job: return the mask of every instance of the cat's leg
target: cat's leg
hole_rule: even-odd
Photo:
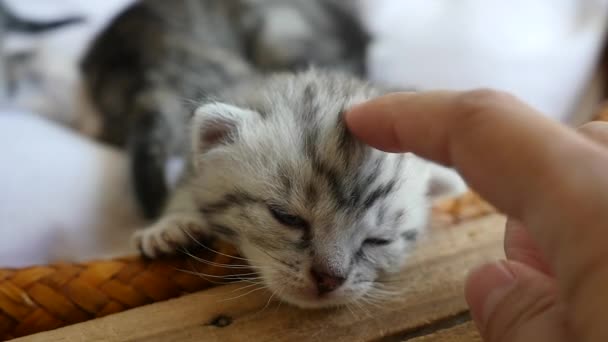
[[[176,189],[169,201],[168,205],[163,214],[157,221],[147,228],[137,231],[133,237],[133,242],[143,255],[152,258],[165,254],[172,254],[181,250],[187,246],[197,243],[196,239],[205,231],[205,222],[194,202],[188,187],[181,183]]]
[[[131,177],[133,181],[134,190],[136,197],[144,215],[147,219],[156,218],[160,215],[168,195],[167,185],[165,181],[165,174],[164,169],[168,154],[166,146],[167,137],[163,137],[162,130],[163,126],[161,114],[156,113],[147,113],[136,118],[131,126],[130,134],[128,145],[130,156]]]
[[[176,150],[181,150],[181,137],[186,119],[186,110],[181,103],[179,94],[157,86],[142,89],[137,96],[130,113],[128,146],[131,164],[131,174],[136,198],[144,215],[148,219],[155,219],[160,216],[168,200],[170,191],[166,171],[167,163],[175,156]]]

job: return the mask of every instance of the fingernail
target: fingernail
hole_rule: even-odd
[[[483,265],[471,271],[467,281],[466,290],[467,301],[471,309],[471,313],[476,322],[483,327],[486,323],[506,294],[512,289],[516,282],[516,278],[513,272],[509,269],[507,264],[503,261]]]

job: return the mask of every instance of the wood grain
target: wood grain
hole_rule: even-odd
[[[15,340],[23,342],[84,341],[186,341],[333,341],[427,341],[435,334],[438,341],[475,341],[476,335],[471,324],[467,324],[467,311],[463,296],[463,281],[469,269],[483,262],[503,257],[502,244],[504,217],[493,214],[454,226],[432,229],[422,240],[395,285],[403,292],[388,303],[377,306],[353,307],[349,309],[317,310],[302,310],[271,300],[270,294],[262,290],[245,295],[249,289],[239,290],[243,285],[233,284],[138,308],[99,319]],[[459,334],[460,339],[450,339],[450,334]]]
[[[474,324],[471,322],[467,322],[448,329],[438,331],[434,333],[428,335],[412,339],[406,341],[410,342],[477,342],[482,340],[475,328]]]

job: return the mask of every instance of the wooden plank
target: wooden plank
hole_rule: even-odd
[[[350,309],[316,310],[302,310],[272,301],[270,295],[262,290],[246,294],[248,289],[242,290],[242,285],[236,284],[214,288],[210,290],[159,303],[153,304],[103,318],[15,340],[20,342],[87,341],[228,341],[296,341],[300,340],[323,341],[401,341],[401,337],[416,336],[417,331],[455,320],[460,320],[468,314],[463,297],[463,281],[469,269],[483,262],[503,257],[502,244],[504,217],[497,215],[490,215],[458,226],[432,229],[420,243],[401,275],[402,281],[395,285],[403,292],[385,305],[361,307],[354,306]],[[455,327],[457,333],[471,326]]]

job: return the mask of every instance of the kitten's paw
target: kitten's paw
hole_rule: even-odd
[[[200,221],[189,217],[175,215],[161,218],[158,222],[147,228],[135,232],[132,238],[133,243],[144,256],[151,258],[155,258],[165,254],[172,254],[194,242],[193,237],[199,234],[202,230],[202,225]]]

